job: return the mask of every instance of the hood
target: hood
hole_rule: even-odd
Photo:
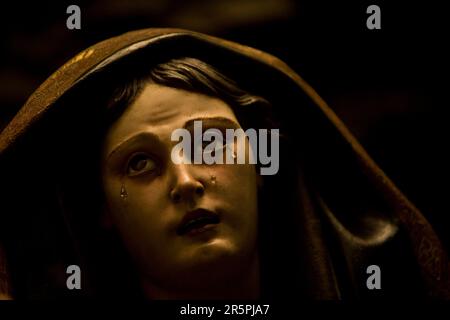
[[[352,284],[356,291],[365,286],[366,268],[370,263],[379,264],[377,259],[383,256],[384,261],[391,257],[382,252],[401,250],[401,241],[406,241],[425,285],[427,294],[442,297],[449,297],[449,267],[446,253],[434,231],[423,215],[399,190],[376,164],[327,104],[300,76],[281,60],[265,52],[219,38],[180,29],[146,29],[126,33],[91,46],[71,59],[53,74],[34,92],[16,115],[0,134],[0,157],[5,156],[14,145],[24,137],[54,108],[64,108],[64,104],[57,103],[80,83],[124,58],[145,50],[151,60],[152,55],[184,55],[202,59],[221,70],[227,70],[229,77],[238,79],[241,84],[252,92],[260,93],[270,101],[276,101],[275,113],[291,141],[291,148],[299,148],[302,152],[297,152],[304,163],[303,170],[291,178],[296,179],[301,187],[296,189],[296,197],[302,200],[302,217],[298,217],[299,235],[307,244],[304,254],[309,256],[310,266],[308,271],[310,286],[320,287],[312,296],[322,298],[338,298],[346,295],[344,282]],[[330,241],[340,249],[330,250]],[[396,239],[400,233],[403,240]]]

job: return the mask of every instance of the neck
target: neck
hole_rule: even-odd
[[[211,281],[211,286],[202,289],[196,288],[186,288],[174,290],[159,286],[154,285],[151,281],[145,280],[142,281],[142,287],[147,298],[157,300],[224,300],[228,299],[249,300],[254,300],[260,298],[260,269],[258,256],[256,256],[248,268],[239,274],[231,278],[227,278],[222,281]]]

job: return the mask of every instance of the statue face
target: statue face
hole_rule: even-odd
[[[202,120],[203,128],[216,128],[222,131],[239,128],[239,123],[230,107],[222,100],[195,93],[148,83],[143,91],[110,128],[106,136],[102,153],[103,169],[102,176],[108,211],[107,215],[118,231],[140,270],[142,276],[160,284],[176,286],[189,281],[198,283],[199,278],[216,277],[220,274],[225,275],[244,267],[245,263],[257,254],[257,176],[255,164],[175,164],[171,159],[172,148],[180,142],[170,140],[174,129],[185,128],[192,132],[193,120]]]

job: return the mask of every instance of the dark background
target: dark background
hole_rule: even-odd
[[[348,126],[378,163],[402,190],[423,212],[437,230],[446,247],[450,248],[448,197],[448,162],[445,154],[448,146],[448,119],[444,114],[449,105],[447,96],[448,88],[448,16],[443,7],[430,1],[415,3],[404,1],[343,1],[243,0],[143,1],[98,0],[94,1],[63,1],[56,3],[11,1],[8,5],[1,3],[0,92],[0,131],[39,84],[66,61],[85,48],[99,41],[130,30],[152,27],[179,27],[211,34],[258,48],[273,54],[285,61],[316,89]],[[381,30],[367,30],[366,25],[366,7],[375,3],[381,7]],[[66,7],[76,3],[81,9],[81,30],[67,30],[66,25]]]

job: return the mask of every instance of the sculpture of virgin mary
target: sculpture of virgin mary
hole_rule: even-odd
[[[446,253],[431,225],[374,162],[332,110],[301,77],[280,60],[262,51],[211,36],[179,29],[147,29],[127,33],[101,42],[81,52],[49,77],[32,95],[0,135],[0,236],[1,254],[0,289],[6,299],[101,297],[148,299],[277,299],[289,298],[320,299],[344,299],[416,297],[449,298],[449,267]],[[257,142],[280,161],[275,175],[261,175],[261,169],[268,163],[175,163],[171,156],[175,143],[171,134],[179,128],[191,133],[197,120],[204,128],[224,132],[228,130],[267,130],[270,136]],[[239,145],[233,140],[212,149],[215,153],[225,148],[242,149],[248,159],[252,149],[248,144]],[[77,265],[81,283],[71,288],[67,269]],[[264,145],[275,140],[276,147]]]

